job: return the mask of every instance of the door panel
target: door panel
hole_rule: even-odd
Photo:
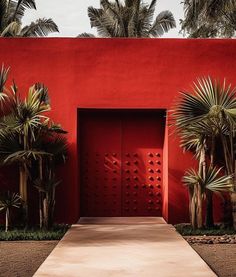
[[[121,151],[120,147],[121,135],[120,120],[115,113],[107,118],[107,114],[93,112],[95,113],[89,113],[81,114],[80,119],[80,131],[82,135],[80,140],[81,162],[81,193],[82,197],[81,206],[82,214],[85,216],[121,216],[121,184],[120,155]]]
[[[80,113],[80,138],[79,142],[81,159],[81,210],[82,216],[161,216],[162,153],[164,133],[164,115],[150,112],[99,111],[89,112]]]
[[[122,188],[122,216],[161,216],[161,209],[162,205],[161,200],[162,164],[162,150],[163,146],[164,124],[159,120],[156,114],[150,114],[140,113],[133,116],[126,116],[122,122],[122,172],[121,176]]]

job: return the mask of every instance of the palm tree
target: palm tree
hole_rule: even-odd
[[[0,211],[5,211],[5,232],[8,232],[10,219],[10,210],[13,208],[20,208],[21,204],[21,199],[20,195],[19,195],[15,193],[10,193],[9,190],[6,194],[1,196],[0,201]]]
[[[226,85],[225,80],[222,85],[220,82],[214,81],[209,77],[207,78],[198,79],[197,83],[194,83],[194,93],[185,92],[181,92],[181,99],[177,104],[172,114],[173,123],[176,128],[176,130],[182,139],[182,145],[184,149],[194,151],[199,162],[199,175],[203,176],[206,174],[207,166],[211,169],[215,167],[219,161],[216,151],[216,139],[220,142],[224,151],[223,152],[224,166],[225,174],[229,176],[233,176],[233,181],[235,185],[235,170],[234,166],[235,160],[234,147],[236,124],[236,102],[235,91],[230,85]],[[233,207],[235,204],[236,188],[234,184],[233,192],[231,194],[231,200]],[[212,194],[208,192],[207,197],[209,210],[211,210],[212,204]],[[206,225],[213,225],[213,214],[209,215],[209,211],[207,213],[207,220],[211,220]],[[233,211],[234,222],[236,218],[236,213]],[[209,165],[206,164],[209,159]]]
[[[198,172],[193,169],[188,170],[183,177],[183,181],[184,185],[188,186],[190,194],[190,207],[191,223],[194,229],[196,228],[202,228],[203,224],[202,219],[202,204],[203,198],[205,198],[208,191],[217,193],[233,191],[232,176],[226,175],[221,176],[220,173],[221,169],[215,168],[208,168],[204,174]]]
[[[198,37],[208,38],[211,37],[231,37],[235,35],[236,27],[236,16],[235,18],[236,10],[236,4],[235,0],[220,0],[216,1],[208,0],[183,0],[184,7],[185,17],[181,22],[182,31],[191,37],[197,38]]]
[[[0,37],[37,37],[46,36],[52,32],[59,32],[58,28],[52,19],[41,18],[33,22],[29,25],[22,27],[22,19],[25,13],[26,9],[36,9],[36,5],[35,0],[0,0]]]
[[[30,88],[27,96],[25,99],[21,99],[18,93],[17,87],[13,82],[12,89],[12,94],[6,94],[7,89],[2,89],[1,95],[4,95],[2,103],[6,103],[10,110],[7,115],[3,115],[0,119],[0,160],[2,165],[16,163],[19,167],[19,192],[22,199],[25,213],[26,223],[28,218],[28,195],[27,191],[28,181],[30,174],[31,161],[39,159],[43,155],[50,155],[37,147],[37,133],[40,128],[47,125],[50,119],[43,114],[51,109],[50,108],[49,104],[45,102],[44,91],[36,85]],[[0,80],[4,80],[1,87],[3,88],[7,78],[7,73],[9,69],[4,69],[3,66],[0,76]]]
[[[39,173],[37,177],[34,181],[35,186],[39,193],[39,210],[40,228],[47,229],[52,226],[56,199],[55,200],[56,188],[62,181],[56,179],[55,169],[57,164],[65,163],[67,156],[67,143],[66,139],[63,135],[67,133],[59,126],[53,125],[46,129],[44,129],[40,136],[40,148],[50,155],[45,155],[40,158],[38,162]]]
[[[62,135],[67,133],[58,125],[54,124],[50,118],[44,114],[50,110],[48,90],[43,84],[38,83],[30,88],[27,96],[23,100],[19,95],[17,86],[13,82],[11,94],[5,87],[8,70],[3,67],[0,73],[0,99],[4,105],[8,107],[5,114],[0,119],[0,165],[13,164],[19,165],[19,192],[22,199],[26,224],[28,221],[28,187],[29,181],[38,178],[42,184],[39,193],[40,225],[41,227],[43,222],[46,228],[51,225],[55,203],[55,188],[59,181],[55,181],[55,167],[58,162],[65,161],[67,152],[66,139]],[[34,173],[36,167],[38,172],[35,178]]]
[[[108,0],[100,0],[100,8],[98,9],[91,7],[88,8],[88,15],[90,20],[91,28],[96,27],[99,36],[104,37],[134,37],[138,38],[159,37],[171,29],[176,27],[176,23],[174,19],[173,14],[169,11],[164,11],[157,15],[154,21],[153,20],[155,9],[156,4],[157,0],[152,0],[150,5],[144,4],[142,0],[125,0],[124,3],[118,0],[112,2]],[[82,33],[79,37],[94,37],[94,35],[86,33]]]

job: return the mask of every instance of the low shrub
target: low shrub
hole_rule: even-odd
[[[209,229],[205,228],[197,229],[194,230],[190,224],[178,224],[176,225],[175,226],[176,229],[181,235],[186,236],[202,236],[200,235],[216,236],[229,235],[236,234],[236,231],[232,228],[224,228],[223,225],[215,225],[214,228]]]
[[[3,227],[0,227],[0,241],[9,241],[30,240],[39,240],[37,241],[46,240],[60,240],[64,235],[70,227],[69,225],[56,225],[51,228],[51,229],[46,231],[38,229],[38,228],[27,229],[27,230],[19,228],[20,229],[14,229],[7,232],[5,232]]]

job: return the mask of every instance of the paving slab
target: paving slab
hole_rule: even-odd
[[[176,231],[174,227],[168,224],[161,218],[136,218],[82,218],[77,225],[73,225],[35,274],[36,277],[45,276],[84,277],[153,277],[212,277],[216,275],[200,257]]]

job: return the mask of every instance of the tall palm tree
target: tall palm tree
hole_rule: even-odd
[[[225,80],[222,85],[220,82],[214,81],[209,77],[200,79],[194,85],[194,89],[193,93],[185,92],[181,92],[181,99],[177,104],[172,114],[173,123],[176,128],[176,130],[182,139],[182,145],[185,149],[194,151],[199,161],[199,175],[206,174],[207,166],[211,169],[215,167],[219,162],[219,158],[217,155],[215,144],[217,139],[221,144],[223,149],[224,169],[226,175],[233,176],[234,187],[231,196],[232,207],[235,207],[236,203],[236,188],[235,184],[236,180],[235,173],[235,146],[234,144],[236,139],[235,135],[236,127],[236,99],[235,90],[231,89],[231,85],[226,85]],[[236,209],[233,209],[234,225],[236,229]],[[211,195],[210,193],[208,201],[212,201]],[[208,166],[207,164],[208,159],[209,161]],[[213,205],[210,203],[209,207]]]
[[[55,181],[55,167],[58,162],[65,161],[67,151],[66,140],[62,135],[67,133],[58,125],[54,124],[50,118],[44,114],[51,109],[49,102],[48,89],[42,84],[38,83],[30,88],[27,96],[23,100],[19,95],[17,86],[13,83],[11,94],[5,86],[9,69],[3,66],[0,72],[0,103],[2,103],[3,107],[7,106],[6,113],[0,117],[0,165],[13,164],[19,165],[19,192],[23,202],[26,225],[28,220],[28,185],[30,180],[39,179],[41,186],[39,192],[40,226],[42,226],[42,219],[45,218],[44,224],[46,228],[52,223],[52,219],[55,203],[55,188],[59,181]],[[37,175],[33,176],[36,167]],[[44,213],[41,212],[44,206]]]
[[[159,37],[171,29],[176,27],[176,23],[172,13],[169,11],[164,11],[157,15],[158,16],[154,19],[155,8],[157,0],[152,0],[150,5],[146,4],[141,0],[125,0],[124,3],[118,0],[113,1],[105,0],[100,0],[100,6],[102,6],[98,9],[91,7],[88,8],[88,15],[90,20],[91,28],[96,27],[99,36],[104,37],[134,37],[138,38]],[[94,37],[94,35],[86,33],[82,33],[79,37]]]
[[[36,9],[36,5],[35,0],[0,0],[0,37],[37,37],[46,36],[52,32],[59,32],[58,28],[54,21],[50,19],[41,18],[33,22],[29,25],[22,27],[22,19],[25,13],[26,9]]]
[[[44,115],[44,113],[50,110],[50,106],[42,100],[41,90],[39,90],[34,86],[30,88],[27,97],[23,100],[19,96],[16,85],[12,85],[12,94],[8,96],[8,102],[10,102],[10,113],[1,117],[0,120],[0,161],[4,164],[9,164],[16,163],[19,167],[19,192],[22,199],[24,207],[26,222],[28,218],[28,182],[30,175],[30,169],[32,161],[38,159],[43,155],[50,155],[37,147],[37,137],[38,131],[42,126],[46,126],[48,124],[49,118]]]
[[[183,32],[191,37],[201,37],[205,38],[212,37],[231,37],[235,35],[236,27],[236,4],[235,0],[216,0],[183,0],[184,10],[184,20],[181,21],[182,29]]]

